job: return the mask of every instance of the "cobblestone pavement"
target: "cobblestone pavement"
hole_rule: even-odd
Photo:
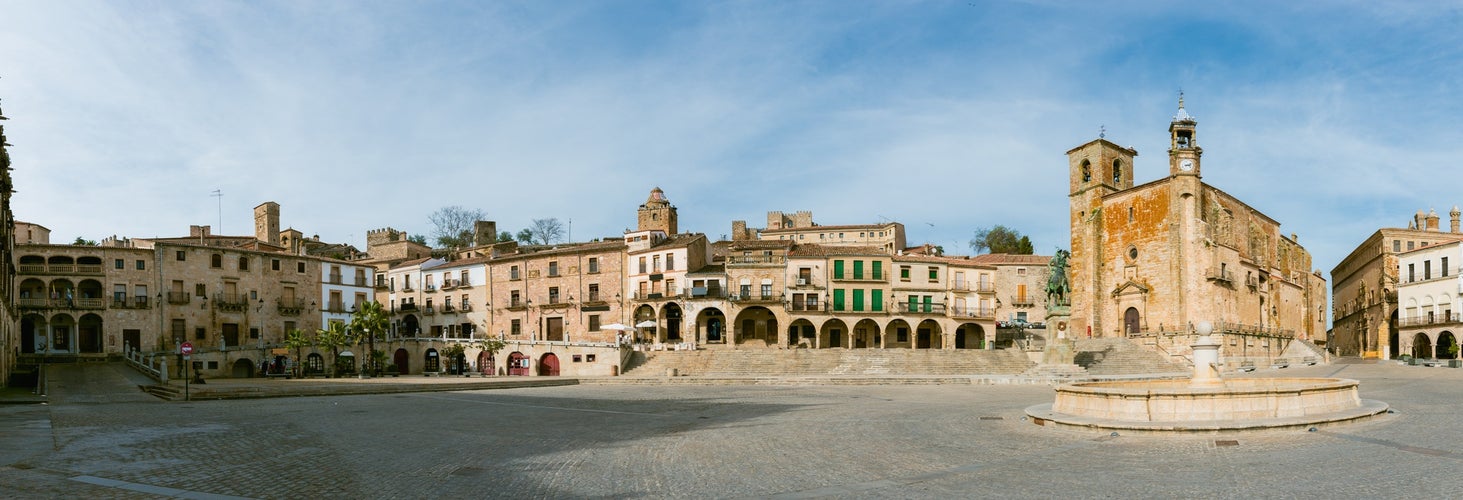
[[[1011,498],[1453,497],[1463,486],[1458,470],[1463,463],[1463,369],[1347,364],[1263,371],[1253,376],[1336,376],[1360,379],[1363,398],[1388,402],[1398,413],[1314,432],[1290,431],[1231,435],[1131,436],[1071,432],[1036,426],[1022,419],[1025,407],[1051,401],[1052,389],[1044,386],[725,386],[590,385],[473,391],[184,402],[76,397],[42,405],[0,405],[0,496],[10,498],[53,497],[134,498],[231,496],[261,498],[587,497],[800,498],[830,497]]]

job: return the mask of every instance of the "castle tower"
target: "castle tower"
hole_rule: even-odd
[[[1102,209],[1104,196],[1133,187],[1133,160],[1138,154],[1136,150],[1118,145],[1105,139],[1105,132],[1099,138],[1068,151],[1069,168],[1071,240],[1068,276],[1071,288],[1071,314],[1070,331],[1079,337],[1089,334],[1099,336],[1104,330],[1101,324],[1101,306],[1097,300],[1111,284],[1104,283],[1102,273],[1104,259],[1103,250],[1104,230]]]
[[[671,205],[660,188],[656,187],[651,192],[646,202],[639,207],[637,215],[638,221],[638,231],[657,230],[662,231],[668,235],[676,234],[678,230],[676,208]]]
[[[279,245],[280,221],[280,205],[271,201],[256,206],[254,210],[255,228],[256,240],[273,245]]]
[[[1170,175],[1190,175],[1200,177],[1200,163],[1202,150],[1197,143],[1196,119],[1187,113],[1184,106],[1183,95],[1180,91],[1178,109],[1170,125],[1171,145],[1169,152],[1170,158]]]

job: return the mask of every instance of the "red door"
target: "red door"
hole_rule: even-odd
[[[521,352],[515,352],[509,354],[508,363],[508,374],[511,376],[526,376],[530,374],[529,369],[529,358]]]
[[[494,356],[485,351],[479,354],[477,364],[481,374],[490,376],[495,374],[495,361]]]
[[[560,372],[559,369],[559,361],[556,355],[552,353],[546,353],[541,359],[539,369],[539,376],[558,376]]]

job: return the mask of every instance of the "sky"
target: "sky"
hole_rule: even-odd
[[[1456,2],[1249,2],[871,1],[528,1],[421,2],[323,1],[0,1],[0,103],[14,168],[16,217],[51,228],[53,241],[187,235],[188,225],[213,225],[215,233],[252,234],[252,208],[268,200],[282,204],[282,225],[364,249],[365,231],[385,227],[428,235],[428,214],[450,204],[482,210],[504,230],[516,231],[543,217],[569,221],[573,241],[620,235],[635,224],[635,209],[657,185],[678,208],[681,230],[726,236],[734,219],[761,228],[768,211],[811,210],[820,225],[904,222],[909,244],[932,243],[963,254],[975,229],[1003,224],[1030,236],[1040,255],[1069,246],[1066,151],[1099,136],[1137,149],[1136,182],[1167,175],[1168,129],[1181,89],[1204,150],[1203,179],[1282,223],[1313,255],[1313,266],[1327,274],[1352,249],[1380,227],[1405,227],[1415,210],[1434,208],[1443,217],[1458,203],[1463,151],[1463,6]]]

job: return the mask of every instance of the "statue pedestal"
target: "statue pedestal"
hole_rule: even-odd
[[[1075,365],[1075,350],[1070,339],[1058,338],[1048,340],[1043,351],[1041,365]]]

